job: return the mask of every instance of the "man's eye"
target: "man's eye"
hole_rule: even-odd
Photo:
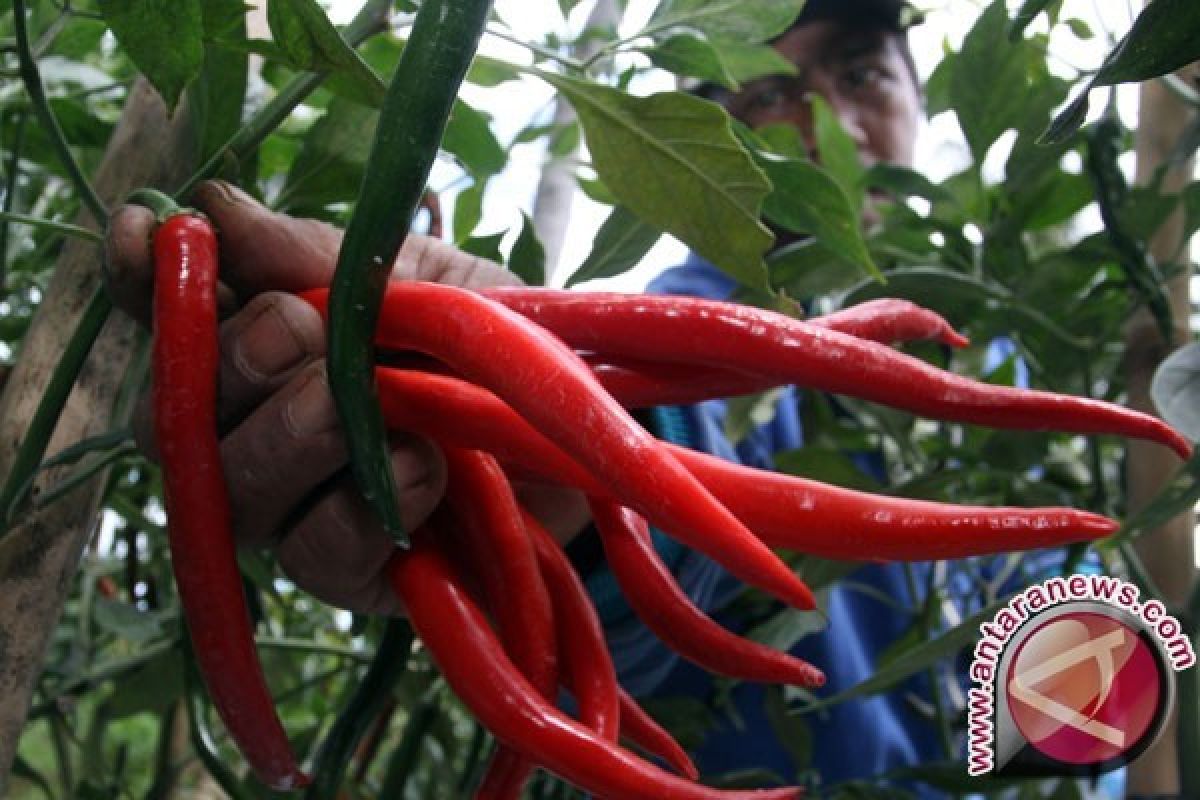
[[[753,93],[747,100],[747,104],[750,109],[757,110],[767,110],[776,108],[783,104],[786,99],[786,95],[784,91],[781,87],[768,87]]]
[[[890,77],[889,71],[875,64],[864,63],[848,66],[843,73],[842,78],[844,85],[852,89],[860,89],[876,87],[885,83]]]

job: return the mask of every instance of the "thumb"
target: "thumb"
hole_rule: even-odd
[[[216,227],[220,246],[222,279],[244,300],[250,296],[267,290],[296,291],[327,286],[332,278],[342,234],[340,230],[319,220],[295,218],[271,211],[241,189],[221,180],[202,183],[193,194],[192,203],[210,217]]]

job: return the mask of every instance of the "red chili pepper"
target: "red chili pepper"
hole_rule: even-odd
[[[216,415],[218,353],[216,295],[218,264],[216,236],[210,223],[199,215],[183,213],[169,217],[159,225],[152,240],[155,265],[154,299],[153,398],[156,437],[161,457],[171,556],[181,602],[197,661],[214,705],[255,775],[273,789],[293,789],[307,784],[309,779],[299,770],[274,706],[256,652],[232,534],[229,503],[220,457]]]
[[[944,318],[932,311],[900,298],[879,298],[826,315],[810,318],[809,323],[847,334],[859,338],[886,344],[924,340],[935,340],[952,347],[961,348],[969,346],[969,340],[957,332]]]
[[[413,625],[447,682],[462,702],[499,740],[519,750],[569,782],[599,796],[629,800],[780,800],[799,797],[801,791],[794,787],[764,790],[723,791],[696,784],[661,770],[623,750],[554,708],[517,671],[488,625],[481,609],[474,603],[428,529],[414,531],[411,550],[396,553],[388,564],[389,578]]]
[[[841,559],[922,561],[1056,546],[1108,536],[1118,524],[1103,516],[1071,508],[996,508],[967,506],[882,496],[835,487],[808,479],[749,468],[680,447],[665,445],[719,500],[770,546]],[[385,418],[389,427],[420,432],[459,446],[477,448],[493,453],[507,467],[518,466],[530,476],[573,487],[601,497],[609,495],[604,485],[490,392],[453,377],[382,368],[377,372]]]
[[[388,312],[380,321],[378,333],[392,348],[417,350],[437,357],[470,380],[489,388],[603,481],[621,502],[641,512],[657,526],[682,542],[715,558],[737,577],[800,609],[814,608],[814,596],[801,580],[717,501],[599,385],[584,362],[531,321],[474,292],[450,286],[419,282],[390,283],[385,301]],[[302,296],[324,313],[325,291],[312,291]]]
[[[691,297],[638,295],[606,295],[602,301],[580,293],[490,289],[486,294],[534,320],[574,348],[604,354],[737,369],[752,372],[773,383],[798,385],[865,399],[934,418],[1006,428],[1116,434],[1160,442],[1187,460],[1193,447],[1180,433],[1155,417],[1102,401],[1032,390],[986,384],[950,373],[887,347],[761,309]]]
[[[549,592],[542,577],[538,557],[505,474],[494,458],[480,451],[443,447],[448,477],[446,498],[459,524],[444,529],[454,541],[456,553],[469,561],[499,629],[500,638],[515,665],[546,699],[554,698],[558,683],[555,617]],[[517,797],[534,769],[526,758],[503,746],[496,751],[476,793],[476,799]]]
[[[699,772],[690,758],[677,741],[640,706],[635,699],[622,689],[619,693],[621,734],[644,751],[662,759],[683,776],[693,780],[699,779]]]
[[[965,506],[859,492],[798,477],[758,470],[669,444],[667,445],[714,494],[769,545],[828,558],[852,560],[915,561],[951,559],[989,553],[1051,547],[1109,536],[1118,529],[1118,523],[1106,517],[1079,509]]]
[[[593,519],[602,539],[607,563],[624,595],[637,615],[656,636],[681,656],[713,673],[754,681],[790,684],[807,688],[824,686],[825,678],[821,671],[807,662],[732,633],[716,623],[690,601],[655,551],[647,524],[639,515],[610,501],[591,497],[590,504]]]
[[[536,550],[539,564],[556,612],[556,624],[564,682],[579,703],[579,721],[605,739],[616,743],[620,724],[620,710],[617,679],[600,620],[587,590],[554,537],[527,511],[522,508],[522,516]]]

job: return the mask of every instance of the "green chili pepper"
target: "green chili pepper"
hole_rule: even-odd
[[[408,544],[401,522],[385,429],[373,378],[375,357],[372,341],[387,279],[415,214],[459,87],[470,64],[490,10],[491,0],[424,0],[416,16],[414,26],[384,100],[359,195],[340,250],[330,298],[329,367],[332,394],[347,436],[353,472],[365,497],[387,529],[403,546]]]

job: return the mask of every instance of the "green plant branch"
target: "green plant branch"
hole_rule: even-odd
[[[185,644],[185,690],[188,707],[188,718],[190,738],[194,750],[207,771],[226,794],[233,800],[251,800],[255,796],[246,789],[222,756],[208,721],[206,699],[191,651],[190,644]]]
[[[294,77],[264,106],[257,112],[190,177],[172,195],[181,202],[202,182],[216,176],[228,161],[244,159],[258,147],[329,75],[325,72],[307,72]],[[351,47],[356,47],[374,35],[388,30],[391,0],[367,0],[358,13],[342,31],[342,36]]]
[[[0,542],[7,533],[13,512],[24,496],[24,490],[41,461],[80,370],[112,309],[112,301],[102,286],[95,290],[72,336],[60,357],[18,449],[9,473],[0,492]]]
[[[585,68],[584,62],[578,60],[536,43],[527,41],[494,26],[490,26],[485,29],[487,34],[527,49],[534,54],[548,60],[556,62],[574,71],[583,72]]]
[[[0,219],[7,223],[14,223],[47,229],[65,235],[80,238],[100,244],[104,242],[104,236],[97,232],[83,227],[5,210],[0,212]]]
[[[359,742],[390,697],[395,686],[406,670],[413,634],[411,626],[405,620],[391,619],[387,624],[378,648],[364,677],[354,688],[343,709],[321,743],[312,770],[314,778],[305,795],[306,800],[334,800],[337,796],[348,764]]]
[[[26,19],[26,0],[13,0],[14,25],[21,78],[40,123],[50,138],[61,163],[85,206],[90,210],[98,225],[102,227],[107,223],[108,211],[90,183],[72,154],[63,132],[49,105],[36,61],[30,48]]]
[[[8,242],[11,220],[8,215],[12,213],[19,183],[20,159],[24,143],[25,127],[27,118],[24,113],[15,114],[13,138],[9,150],[10,154],[5,172],[5,187],[3,207],[0,211],[0,299],[6,295]]]

